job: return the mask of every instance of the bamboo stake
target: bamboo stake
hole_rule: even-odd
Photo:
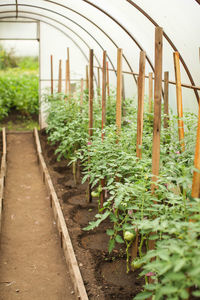
[[[107,96],[109,97],[110,96],[110,92],[109,79],[109,69],[108,62],[106,62],[106,66],[107,78]]]
[[[119,134],[121,130],[121,116],[122,106],[121,108],[122,100],[122,49],[118,48],[117,51],[117,90],[116,107],[116,119],[117,133]]]
[[[173,54],[174,60],[175,75],[176,83],[176,87],[177,105],[178,123],[178,127],[179,139],[181,147],[181,151],[182,153],[185,149],[184,136],[184,123],[182,119],[183,118],[183,114],[182,97],[181,82],[180,67],[179,54],[178,52],[174,52],[174,56]]]
[[[196,144],[195,152],[194,163],[194,167],[199,170],[199,173],[198,171],[194,171],[193,174],[192,191],[191,196],[194,198],[198,198],[200,197],[200,99],[199,102],[199,106],[198,123],[197,129]]]
[[[154,93],[154,116],[153,135],[153,139],[152,160],[152,181],[151,190],[153,194],[156,187],[156,184],[155,184],[158,178],[159,172],[160,150],[160,142],[161,120],[161,106],[162,84],[162,56],[163,34],[163,29],[160,27],[156,27],[155,32],[155,72]]]
[[[169,104],[168,106],[169,98],[168,96],[169,92],[168,94],[169,86],[169,72],[165,72],[164,75],[164,128],[168,128],[169,124]]]
[[[58,93],[61,93],[62,91],[62,62],[63,61],[59,60],[59,71],[58,86]]]
[[[141,51],[140,54],[139,70],[138,85],[138,103],[137,122],[137,137],[136,152],[136,156],[141,159],[142,157],[142,148],[141,150],[142,145],[143,125],[143,120],[144,104],[144,100],[145,80],[145,67],[146,53],[143,51]]]
[[[153,112],[152,111],[152,107],[153,95],[153,74],[151,71],[149,74],[149,113]]]
[[[68,82],[68,88],[69,98],[71,94],[71,89],[70,74],[70,59],[69,48],[67,48],[67,60],[68,68],[67,66],[68,72],[68,76],[67,74]]]
[[[52,54],[50,58],[51,72],[51,95],[53,95],[53,56]]]

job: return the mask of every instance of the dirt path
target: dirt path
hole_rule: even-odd
[[[8,166],[5,193],[2,234],[1,241],[0,264],[0,300],[13,300],[17,299],[24,300],[74,300],[73,288],[61,249],[56,229],[51,210],[49,206],[48,197],[45,187],[41,179],[34,146],[32,134],[9,134],[7,139],[8,143]]]

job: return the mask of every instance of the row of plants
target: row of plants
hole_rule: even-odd
[[[10,112],[15,111],[24,116],[29,117],[33,115],[37,115],[39,108],[39,100],[38,91],[39,87],[38,70],[38,59],[34,57],[17,57],[14,55],[14,51],[7,51],[0,45],[0,120],[1,120],[8,116]]]
[[[110,237],[108,248],[110,253],[118,242],[126,246],[127,262],[127,271],[142,268],[141,275],[145,277],[144,291],[138,294],[134,299],[147,299],[151,297],[156,300],[163,299],[190,299],[194,297],[200,297],[200,263],[199,259],[200,251],[200,219],[199,215],[200,205],[200,199],[192,199],[191,194],[192,177],[194,169],[193,165],[196,136],[197,116],[191,113],[184,113],[185,143],[186,150],[182,153],[178,137],[177,118],[171,114],[168,129],[162,128],[161,141],[160,173],[157,183],[157,187],[153,195],[151,191],[152,161],[153,115],[145,107],[143,133],[142,160],[136,157],[137,107],[135,99],[125,99],[126,114],[123,119],[123,125],[120,135],[116,134],[115,117],[115,95],[110,96],[107,102],[107,121],[104,131],[104,138],[102,142],[101,121],[101,110],[98,101],[94,101],[94,120],[93,137],[89,139],[88,130],[88,99],[86,90],[82,107],[79,99],[67,99],[65,95],[60,94],[46,97],[49,104],[47,126],[48,140],[57,147],[58,159],[65,158],[69,163],[74,163],[80,160],[83,168],[83,182],[89,180],[93,190],[93,196],[100,196],[102,189],[107,196],[102,209],[99,205],[99,212],[84,230],[91,230],[99,226],[101,222],[108,218],[112,225],[106,232]],[[139,235],[137,257],[130,257],[130,250],[135,241],[137,235]],[[100,185],[101,179],[105,179],[105,187]],[[153,250],[149,246],[152,241],[154,245]],[[162,122],[165,117],[162,113]]]

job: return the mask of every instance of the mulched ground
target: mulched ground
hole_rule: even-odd
[[[70,234],[75,252],[87,291],[90,300],[100,299],[105,300],[115,299],[126,300],[132,299],[141,289],[144,281],[138,276],[139,272],[134,272],[126,273],[126,260],[124,254],[124,249],[116,248],[109,256],[108,249],[108,244],[109,238],[105,233],[111,224],[106,219],[98,228],[90,232],[83,231],[83,229],[98,211],[98,205],[97,200],[91,203],[86,203],[86,197],[87,183],[83,184],[75,184],[73,178],[71,166],[67,166],[67,162],[63,161],[57,162],[55,155],[55,147],[49,145],[45,131],[40,131],[40,138],[44,157],[48,167],[60,202]]]

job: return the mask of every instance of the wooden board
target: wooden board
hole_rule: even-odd
[[[2,220],[3,204],[4,190],[6,174],[7,166],[7,152],[6,135],[6,130],[4,127],[2,130],[2,138],[3,144],[2,155],[1,162],[0,179],[0,235],[1,233]]]
[[[117,87],[116,104],[116,119],[117,133],[119,134],[121,130],[121,126],[122,108],[122,49],[118,48],[117,51]]]

